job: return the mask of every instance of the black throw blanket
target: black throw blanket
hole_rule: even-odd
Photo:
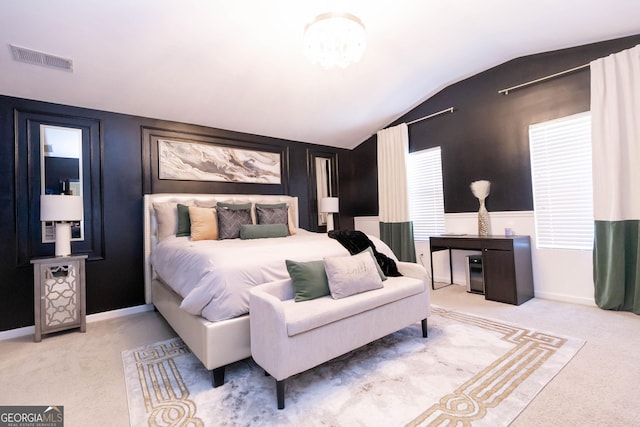
[[[355,230],[335,230],[328,233],[328,237],[335,239],[345,247],[349,252],[352,255],[359,253],[366,249],[367,247],[371,247],[375,257],[384,274],[389,277],[397,277],[402,276],[398,270],[395,261],[384,254],[377,251],[372,241],[363,232]]]

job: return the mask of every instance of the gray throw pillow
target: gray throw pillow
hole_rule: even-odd
[[[282,208],[287,207],[287,204],[284,202],[280,202],[282,203],[275,203],[271,204],[263,203],[256,203],[256,207],[269,208]]]
[[[359,293],[376,289],[383,287],[382,281],[374,264],[377,264],[366,251],[352,256],[332,257],[325,257],[324,262],[331,295],[335,300]]]
[[[237,204],[222,202],[217,202],[217,207],[225,208],[233,210],[250,210],[251,208],[251,203],[245,203]]]
[[[323,261],[298,262],[289,260],[286,260],[285,263],[291,279],[295,294],[295,302],[310,300],[324,296],[329,295],[330,291]]]
[[[241,226],[245,224],[252,224],[250,209],[238,209],[236,210],[225,207],[220,207],[220,203],[216,210],[217,214],[219,235],[218,236],[219,240],[239,238]]]
[[[275,208],[265,207],[256,204],[257,224],[288,224],[288,208],[287,206]]]

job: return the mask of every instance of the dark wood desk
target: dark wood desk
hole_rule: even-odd
[[[530,236],[484,236],[464,235],[458,236],[444,235],[430,238],[430,254],[432,285],[432,289],[435,289],[433,276],[433,252],[444,250],[449,250],[450,281],[453,285],[453,271],[451,250],[476,250],[482,252],[483,260],[483,271],[485,291],[485,299],[518,305],[534,297]]]

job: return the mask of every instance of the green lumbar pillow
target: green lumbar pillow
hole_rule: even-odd
[[[245,224],[240,227],[240,239],[249,239],[268,238],[285,237],[289,235],[289,231],[286,224]]]

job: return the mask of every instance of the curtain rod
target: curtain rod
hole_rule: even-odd
[[[499,95],[500,94],[508,95],[510,91],[524,87],[543,81],[557,77],[566,74],[585,68],[591,65],[588,63],[550,75],[534,80],[530,81],[514,86],[504,89],[498,91]]]
[[[453,113],[454,111],[454,107],[449,107],[449,108],[437,112],[423,117],[418,119],[413,120],[409,122],[407,122],[407,125],[409,125],[428,119],[448,112]]]
[[[409,125],[428,119],[448,112],[453,113],[454,111],[454,107],[450,107],[448,108],[431,114],[411,121],[405,124]]]

